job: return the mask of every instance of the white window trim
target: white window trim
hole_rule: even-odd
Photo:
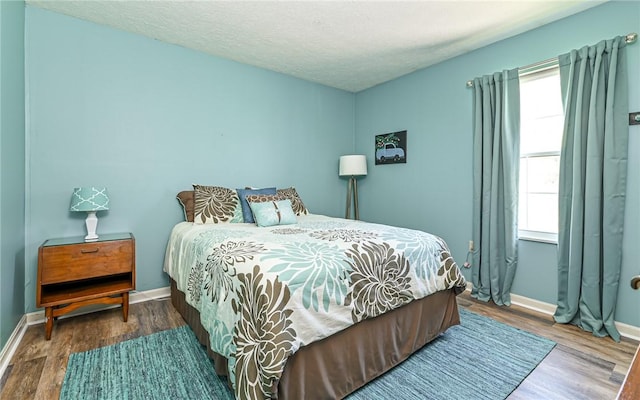
[[[545,232],[540,231],[522,230],[518,230],[518,240],[532,241],[553,244],[557,244],[558,238],[557,233]]]
[[[550,59],[539,62],[525,67],[519,68],[519,80],[521,81],[531,79],[535,79],[546,76],[551,75],[556,73],[551,71],[559,68],[559,59],[556,57]]]
[[[528,153],[524,153],[520,155],[520,158],[528,158],[543,157],[556,156],[560,156],[561,151],[559,150],[557,151],[537,152]]]

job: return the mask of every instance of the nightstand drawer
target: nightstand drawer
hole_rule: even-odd
[[[133,257],[134,249],[132,240],[117,240],[119,241],[100,242],[70,245],[42,247],[43,267],[41,273],[41,284],[47,284],[92,278],[131,272],[133,268]]]

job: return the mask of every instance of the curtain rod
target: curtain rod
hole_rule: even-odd
[[[552,65],[557,62],[557,57],[538,62],[525,66],[519,68],[519,70],[528,70],[529,73],[540,68],[545,68]],[[625,38],[625,42],[628,44],[634,44],[637,40],[638,34],[634,32],[626,35]],[[473,87],[473,80],[469,80],[465,83],[468,88]]]

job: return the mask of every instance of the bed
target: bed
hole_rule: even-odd
[[[178,223],[172,230],[165,255],[164,271],[170,276],[172,302],[190,326],[213,360],[218,374],[226,377],[237,399],[335,399],[344,397],[401,362],[450,327],[459,323],[456,296],[465,288],[465,281],[443,240],[436,236],[419,231],[311,214],[305,208],[295,210],[295,223],[258,226],[254,223],[208,223],[200,221],[196,206],[195,217],[190,218],[185,202],[181,199],[187,221]],[[229,219],[239,216],[239,211],[234,206],[226,208]],[[300,199],[276,205],[278,214]],[[217,199],[216,208],[223,204]]]

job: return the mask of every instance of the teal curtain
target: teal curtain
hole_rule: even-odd
[[[511,305],[510,292],[517,265],[518,254],[517,247],[517,215],[518,195],[520,102],[518,72],[517,68],[474,79],[473,86],[474,93],[473,174],[473,210],[472,237],[476,250],[473,255],[472,264],[472,296],[483,301],[492,300],[497,305]]]
[[[600,337],[608,335],[618,342],[621,337],[614,324],[614,320],[621,266],[624,210],[625,206],[628,144],[628,91],[625,41],[622,36],[558,56],[559,60],[565,118],[560,167],[558,253],[558,305],[554,317],[557,322],[574,324]]]

